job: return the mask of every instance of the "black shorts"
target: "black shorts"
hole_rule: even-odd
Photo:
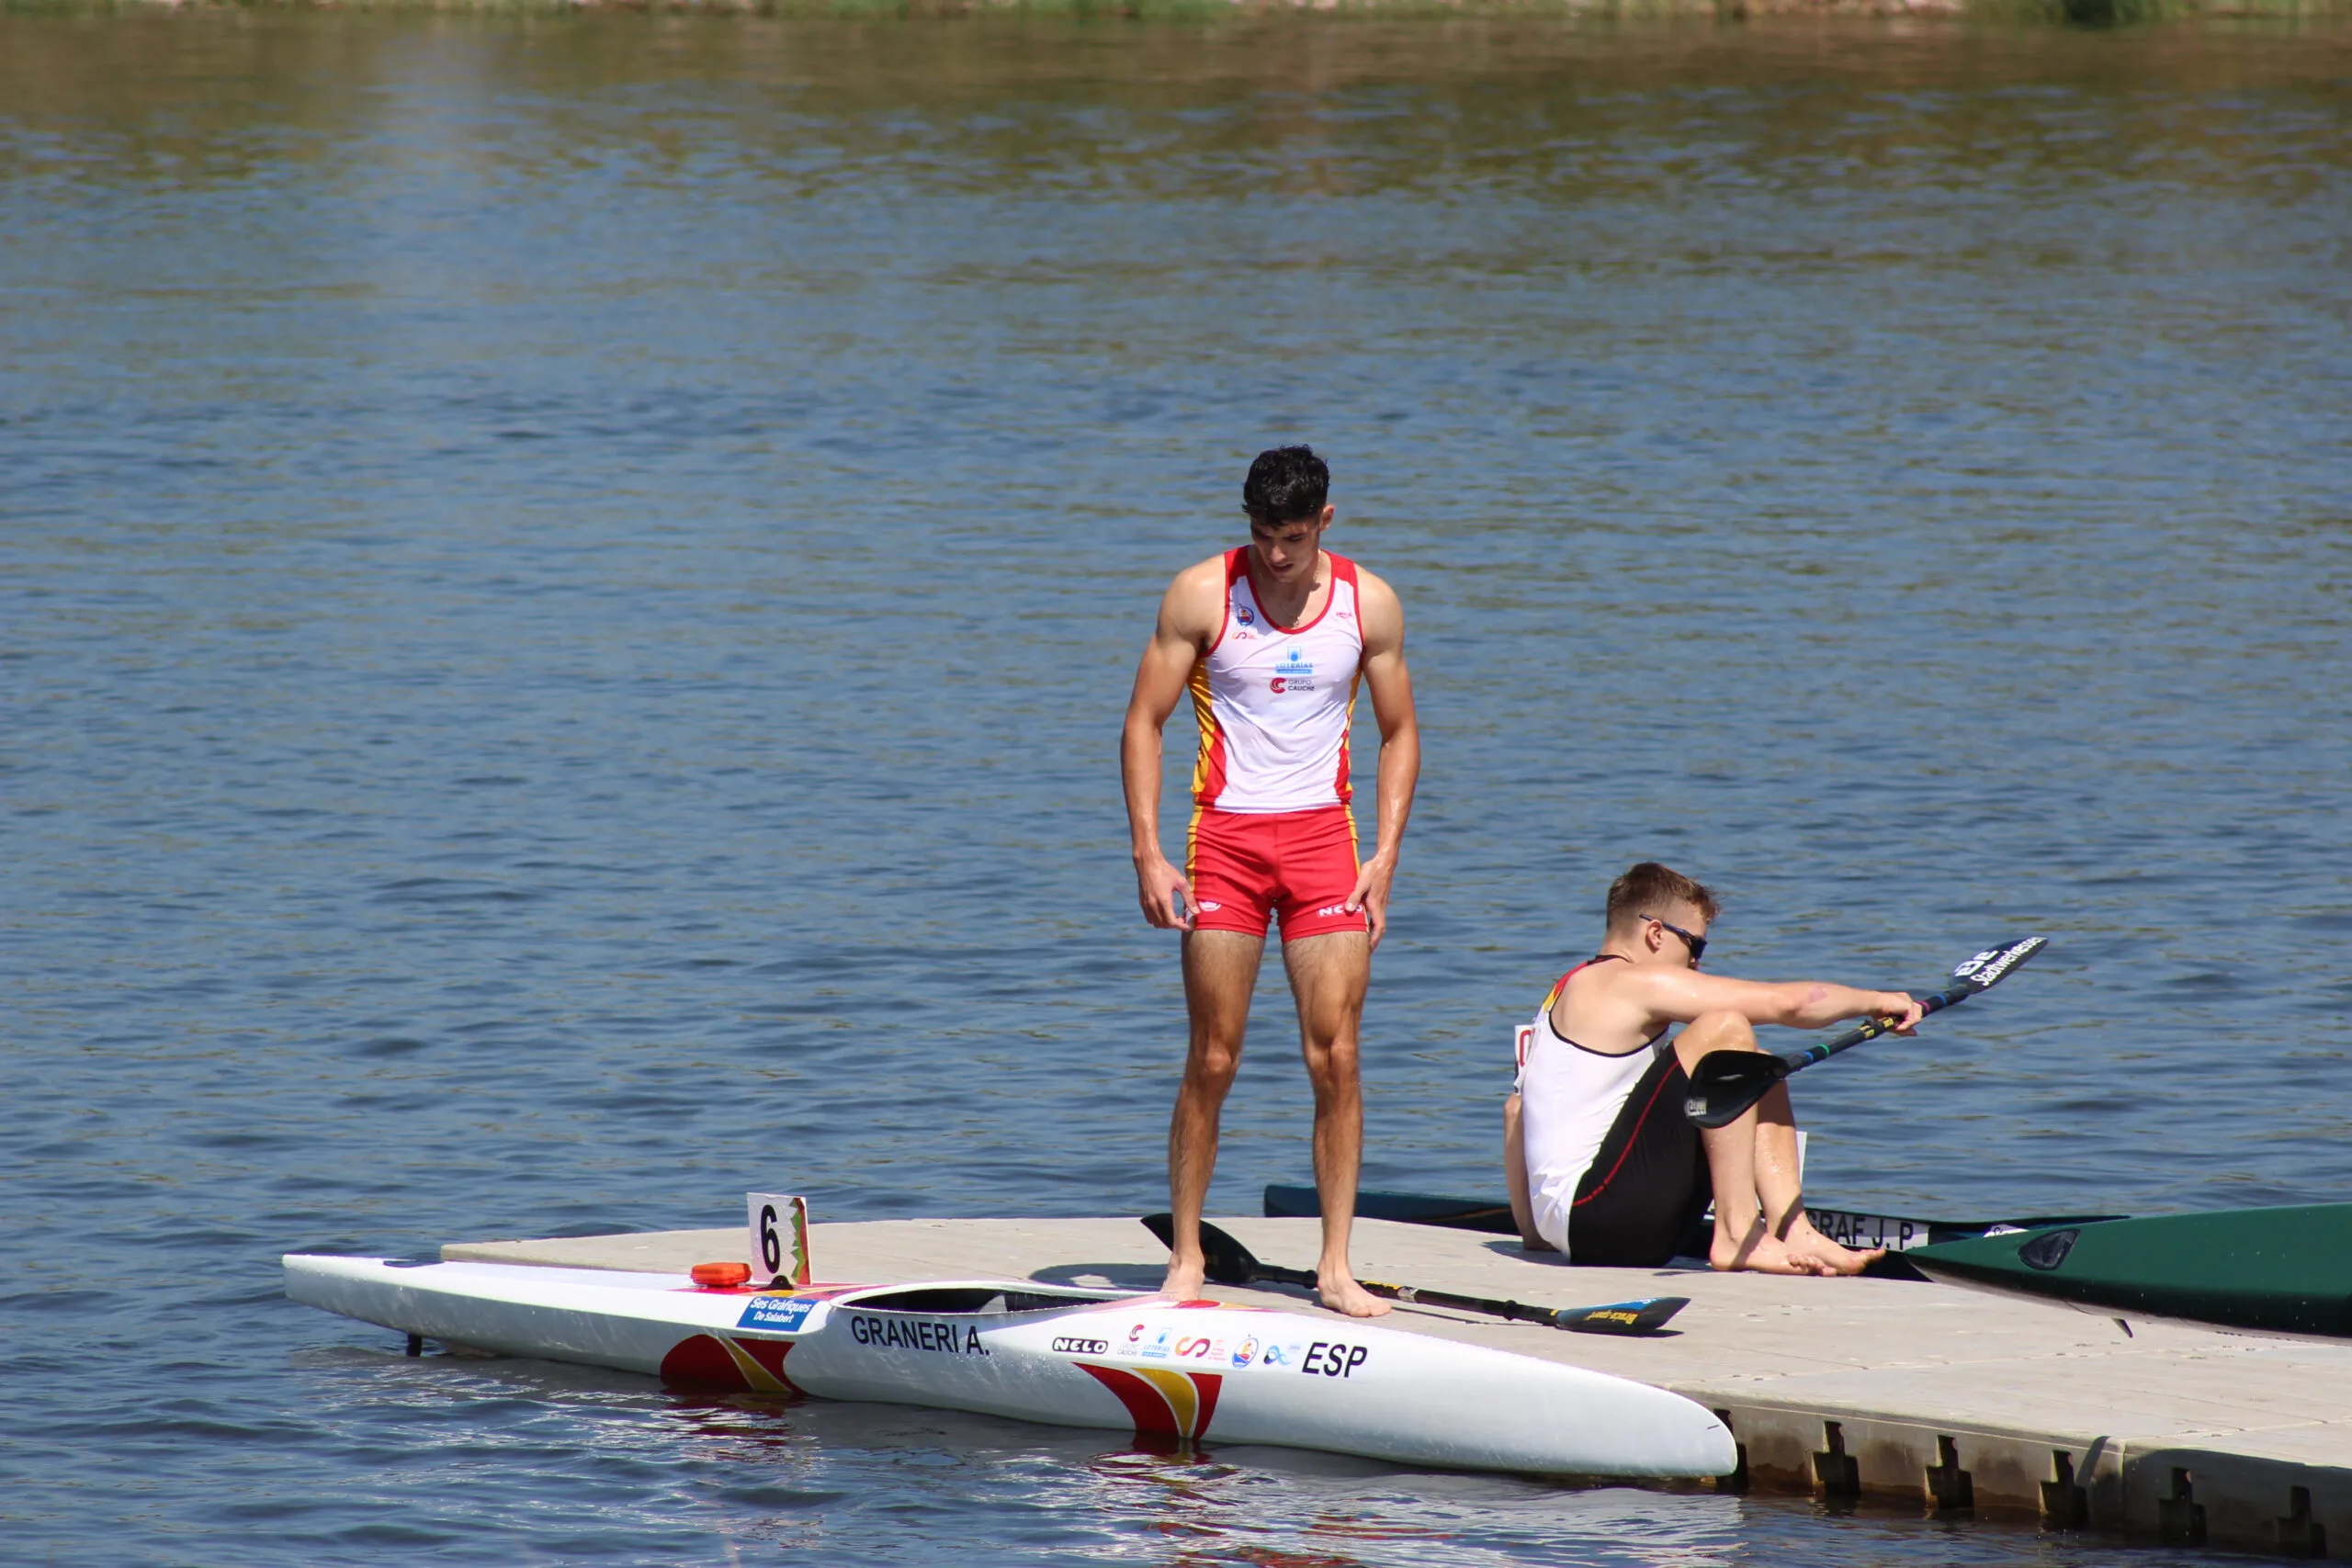
[[[1713,1193],[1701,1133],[1683,1113],[1689,1081],[1672,1047],[1660,1043],[1656,1060],[1635,1083],[1576,1191],[1569,1222],[1569,1256],[1576,1265],[1656,1267],[1688,1250]]]

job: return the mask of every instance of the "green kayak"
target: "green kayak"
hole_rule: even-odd
[[[2252,1209],[2061,1224],[1946,1242],[1907,1251],[1905,1260],[1935,1280],[2074,1304],[2122,1318],[2163,1318],[2265,1332],[2352,1338],[2352,1202]]]
[[[1836,1209],[1807,1203],[1808,1216],[1824,1235],[1844,1246],[1888,1250],[1865,1271],[1874,1277],[1917,1280],[1926,1278],[1904,1261],[1910,1252],[1931,1244],[2002,1231],[2086,1224],[2116,1218],[2109,1215],[2037,1216],[2002,1220],[1917,1218]],[[1366,1190],[1357,1193],[1356,1216],[1517,1236],[1517,1228],[1507,1201]],[[1320,1197],[1312,1186],[1269,1184],[1263,1190],[1263,1213],[1275,1217],[1319,1217]],[[1711,1229],[1703,1221],[1684,1238],[1680,1250],[1685,1257],[1704,1258]]]

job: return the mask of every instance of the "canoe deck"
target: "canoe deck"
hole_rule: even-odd
[[[1362,1276],[1456,1292],[1566,1306],[1672,1293],[1693,1301],[1663,1336],[1612,1339],[1403,1305],[1383,1324],[1636,1379],[1691,1397],[1724,1416],[1740,1443],[1745,1471],[1731,1485],[1877,1499],[1928,1509],[2016,1514],[2064,1527],[2118,1529],[2182,1543],[2352,1560],[2352,1346],[2267,1338],[2178,1325],[2133,1324],[2129,1337],[2109,1317],[1929,1284],[1869,1279],[1824,1280],[1676,1270],[1574,1269],[1495,1235],[1380,1221],[1358,1221],[1354,1253]],[[831,1223],[811,1226],[811,1252],[819,1277],[877,1283],[978,1275],[1148,1288],[1158,1284],[1166,1254],[1135,1219],[976,1220]],[[448,1245],[444,1258],[673,1271],[743,1255],[743,1232],[725,1229]],[[1216,1221],[1267,1262],[1310,1266],[1318,1245],[1315,1220],[1247,1217]],[[1212,1287],[1217,1299],[1318,1312],[1291,1291]]]

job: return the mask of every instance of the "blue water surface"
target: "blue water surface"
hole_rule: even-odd
[[[920,1411],[712,1401],[578,1368],[401,1355],[395,1337],[284,1303],[275,1260],[288,1249],[421,1256],[450,1239],[729,1224],[745,1189],[807,1191],[820,1218],[1136,1213],[1156,1206],[1183,1024],[1171,942],[1137,918],[1114,760],[1117,725],[1157,594],[1174,570],[1240,540],[1239,478],[1261,446],[1308,438],[1331,457],[1341,548],[1402,593],[1428,758],[1367,1020],[1368,1185],[1492,1193],[1510,1028],[1591,940],[1608,878],[1656,856],[1722,887],[1721,968],[1921,988],[1986,942],[2043,931],[2052,949],[1994,997],[1802,1079],[1816,1198],[1910,1213],[2155,1212],[2352,1198],[2348,604],[2352,591],[2352,34],[2326,23],[2076,33],[1906,23],[1591,26],[1519,20],[806,21],[643,15],[495,17],[239,12],[0,15],[0,1528],[11,1561],[1069,1563],[2155,1563],[2143,1550],[2061,1534],[1748,1498],[1420,1474],[1300,1454],[1136,1455],[1105,1438]],[[1306,1172],[1308,1100],[1271,965],[1212,1200],[1228,1213]],[[1188,729],[1170,734],[1167,834],[1176,842]]]

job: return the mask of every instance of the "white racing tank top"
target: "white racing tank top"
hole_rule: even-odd
[[[1558,981],[1528,1027],[1521,1060],[1521,1137],[1532,1215],[1538,1234],[1573,1261],[1569,1247],[1570,1222],[1576,1193],[1637,1081],[1656,1060],[1659,1041],[1620,1056],[1596,1053],[1556,1033],[1550,1014],[1568,979],[1587,964],[1579,964]]]
[[[1194,667],[1189,682],[1201,739],[1192,788],[1197,807],[1236,813],[1283,813],[1346,804],[1351,797],[1349,726],[1363,660],[1357,572],[1351,560],[1325,551],[1332,573],[1328,600],[1320,615],[1295,628],[1279,628],[1261,609],[1250,584],[1247,547],[1227,552],[1225,618],[1214,643]]]

